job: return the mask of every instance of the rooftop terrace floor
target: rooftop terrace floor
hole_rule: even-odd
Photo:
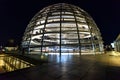
[[[38,61],[36,66],[31,67],[23,69],[17,70],[15,71],[2,74],[0,74],[0,80],[120,80],[120,75],[119,77],[120,71],[120,53],[117,53],[113,51],[109,52],[106,53],[108,54],[91,55],[84,55],[80,56],[76,55],[64,55],[60,57],[61,56],[53,55],[49,55],[48,58],[48,62],[45,62],[39,65],[39,61]],[[40,58],[36,55],[28,55],[29,57],[34,56],[34,58],[38,59]]]

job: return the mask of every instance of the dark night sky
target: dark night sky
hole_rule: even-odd
[[[8,40],[9,39],[14,38],[17,43],[20,43],[24,32],[27,25],[33,16],[39,11],[43,8],[49,5],[51,5],[57,3],[67,3],[72,4],[78,6],[90,14],[95,21],[101,32],[103,39],[103,40],[105,44],[109,44],[114,41],[120,32],[119,28],[120,26],[120,1],[118,0],[72,0],[53,0],[0,0],[0,35],[0,44],[5,44]]]

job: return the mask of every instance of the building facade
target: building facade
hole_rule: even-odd
[[[102,53],[103,51],[103,43],[100,31],[92,18],[89,14],[82,9],[76,6],[70,4],[62,3],[57,3],[59,4],[54,4],[44,8],[37,13],[31,20],[28,25],[24,33],[22,44],[22,46],[27,52],[27,54],[42,54],[46,53],[51,54],[73,54],[93,54]]]
[[[120,52],[120,33],[114,42],[114,47],[115,51]]]

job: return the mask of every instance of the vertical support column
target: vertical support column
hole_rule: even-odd
[[[118,50],[120,53],[120,41],[118,39],[118,44],[119,50]]]
[[[62,4],[60,4],[61,9],[60,10],[60,41],[59,45],[60,43],[59,48],[59,54],[61,58],[61,32],[62,28],[61,30],[62,26]]]
[[[118,49],[119,48],[118,41],[116,41],[116,51],[119,52]]]
[[[43,40],[44,42],[44,37],[46,25],[47,23],[49,13],[50,15],[51,7],[50,10],[47,12],[45,13],[47,13],[44,26],[42,36],[41,44],[41,48],[40,55],[42,55],[43,43],[44,43]]]
[[[80,39],[80,35],[79,31],[80,33],[78,26],[77,20],[73,7],[70,6],[71,9],[73,13],[73,15],[75,19],[76,26],[78,38],[79,45],[78,43],[79,50],[79,54],[81,57],[81,44]]]
[[[91,28],[90,29],[89,23],[85,15],[84,15],[86,22],[90,31],[91,39],[92,46],[94,54],[95,54],[95,52],[94,41]]]
[[[27,54],[29,54],[30,51],[30,44],[31,44],[31,40],[32,40],[31,38],[33,33],[34,27],[32,28],[32,33],[31,34],[29,32],[30,39],[28,44]],[[24,52],[24,51],[21,51]],[[24,50],[22,49],[22,50]]]

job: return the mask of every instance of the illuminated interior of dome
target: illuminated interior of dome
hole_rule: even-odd
[[[23,37],[22,46],[27,52],[29,54],[42,54],[46,53],[51,54],[66,54],[64,53],[71,54],[89,54],[102,53],[103,51],[103,43],[100,31],[96,25],[94,21],[89,14],[80,8],[70,4],[61,3],[52,5],[46,7],[37,13],[32,19],[28,25],[26,29]]]

